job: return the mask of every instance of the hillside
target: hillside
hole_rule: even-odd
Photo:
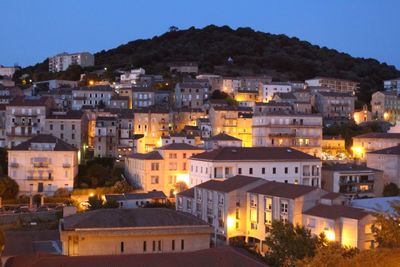
[[[277,80],[302,80],[316,76],[328,76],[359,81],[361,85],[359,98],[364,101],[369,101],[371,93],[381,88],[383,80],[400,76],[400,71],[391,66],[373,59],[355,58],[335,50],[317,46],[295,38],[290,38],[284,35],[277,35],[255,31],[249,28],[240,28],[234,30],[226,26],[220,27],[211,25],[202,29],[190,28],[186,30],[169,31],[162,35],[150,39],[133,41],[110,50],[100,52],[95,54],[96,67],[106,67],[112,70],[119,68],[143,67],[150,73],[161,73],[167,70],[167,63],[181,61],[198,61],[201,72],[213,72],[225,75],[259,74],[263,73],[270,74]],[[26,71],[38,75],[39,72],[46,72],[46,61],[33,67],[28,67]],[[233,57],[234,63],[230,65],[227,61],[229,57]],[[45,77],[49,75],[39,75]]]

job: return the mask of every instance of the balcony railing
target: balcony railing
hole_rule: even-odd
[[[47,168],[49,167],[49,163],[47,162],[33,162],[34,169],[35,168]]]
[[[28,178],[26,179],[31,180],[43,180],[52,181],[54,179],[51,175],[50,177],[48,176],[35,176],[31,175],[26,177]]]
[[[69,163],[64,163],[63,166],[63,168],[70,168],[71,166],[71,164]]]
[[[13,163],[10,163],[10,167],[14,168],[18,168],[19,166],[19,164],[15,162],[11,162]]]

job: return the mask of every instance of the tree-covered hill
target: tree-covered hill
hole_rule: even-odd
[[[345,53],[311,44],[294,37],[290,38],[284,35],[277,35],[255,31],[250,28],[240,28],[233,30],[227,26],[219,27],[211,25],[202,29],[190,28],[186,30],[171,30],[161,35],[150,39],[133,41],[110,50],[100,52],[95,54],[96,67],[101,68],[106,67],[111,70],[119,68],[144,67],[148,73],[161,73],[167,70],[168,63],[183,61],[195,61],[199,63],[200,71],[209,73],[213,72],[225,75],[268,74],[279,80],[302,80],[316,76],[326,76],[354,80],[361,83],[361,90],[359,96],[361,100],[368,101],[372,92],[381,88],[383,80],[400,76],[400,71],[393,66],[381,63],[374,59],[364,58],[355,58]],[[46,61],[26,70],[31,73],[46,72]],[[233,58],[233,64],[226,61],[229,57]]]

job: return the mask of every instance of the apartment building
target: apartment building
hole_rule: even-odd
[[[383,178],[383,171],[377,169],[373,169],[362,165],[339,163],[334,164],[326,164],[322,166],[322,188],[330,192],[339,193],[351,199],[355,198],[372,197],[377,197],[382,195],[384,183]]]
[[[93,86],[90,86],[77,88],[72,90],[72,94],[73,98],[72,103],[72,110],[81,110],[85,106],[89,106],[92,108],[102,107],[100,108],[110,107],[111,98],[114,94],[113,88],[108,85],[97,85]]]
[[[182,107],[184,108],[175,109],[171,111],[170,115],[172,119],[173,129],[175,132],[179,132],[183,130],[186,125],[195,126],[197,126],[197,120],[206,116],[206,114],[202,109],[196,108],[192,108]]]
[[[372,121],[373,118],[372,113],[372,112],[368,110],[368,106],[365,104],[364,103],[362,110],[355,111],[353,114],[353,116],[354,122],[358,125],[367,122]]]
[[[277,220],[302,225],[304,212],[316,205],[321,197],[327,193],[319,188],[301,185],[283,183],[274,181],[265,183],[247,191],[246,212],[246,239],[248,243],[253,245],[263,254],[267,249],[265,239],[269,234],[273,220]]]
[[[46,118],[49,113],[51,108],[54,104],[53,100],[48,97],[31,97],[17,96],[6,106],[5,119],[5,126],[7,147],[10,148],[23,142],[36,135],[43,133],[45,129],[45,122]]]
[[[73,189],[74,179],[78,172],[78,150],[65,142],[51,135],[40,134],[30,139],[15,146],[8,150],[8,175],[18,183],[19,187],[19,194],[24,195],[30,195],[38,194],[52,195],[58,188],[65,188],[69,190]]]
[[[260,147],[264,146],[273,147],[292,147],[299,150],[314,156],[320,157],[322,152],[321,146],[322,138],[322,117],[318,114],[300,114],[284,112],[274,112],[276,113],[267,112],[263,109],[255,109],[252,122],[252,138],[254,147]]]
[[[111,202],[115,201],[119,204],[119,208],[128,208],[126,209],[135,208],[141,208],[145,207],[150,204],[166,204],[167,196],[161,191],[154,190],[144,193],[134,193],[112,194],[108,194],[104,196],[106,202]]]
[[[17,70],[20,70],[20,67],[16,66],[6,66],[0,65],[0,76],[2,76],[12,78],[14,74]]]
[[[353,119],[354,105],[356,97],[349,93],[327,92],[318,92],[315,97],[315,108],[323,117],[325,126],[326,125],[341,124],[346,123]]]
[[[90,53],[86,52],[81,52],[83,53],[72,53],[70,54],[66,53],[62,53],[49,58],[49,72],[57,72],[66,71],[70,65],[78,65],[82,67],[87,67],[94,66],[94,55]]]
[[[210,120],[207,118],[198,118],[196,124],[199,129],[200,129],[201,133],[201,138],[208,138],[211,136],[212,128]]]
[[[153,209],[102,209],[76,214],[63,218],[60,222],[60,237],[63,247],[63,255],[76,256],[101,255],[147,254],[158,253],[178,253],[206,249],[210,247],[210,236],[212,229],[209,225],[193,216],[168,209],[155,208]]]
[[[120,75],[120,82],[123,84],[127,84],[131,85],[131,84],[135,85],[139,81],[139,77],[142,75],[145,75],[145,69],[141,68],[137,68],[139,69],[133,69],[129,71],[125,72]]]
[[[225,133],[221,133],[206,139],[204,139],[204,148],[207,150],[211,150],[216,149],[222,147],[242,147],[242,140],[226,134]]]
[[[230,238],[246,237],[247,233],[247,214],[246,210],[247,198],[247,191],[266,182],[264,179],[240,175],[229,178],[223,181],[211,180],[195,186],[192,190],[194,193],[193,197],[184,197],[189,193],[185,191],[177,195],[176,210],[192,214],[210,224],[214,229],[215,235],[218,239],[229,243]]]
[[[400,142],[400,133],[368,133],[360,135],[353,137],[353,144],[352,148],[353,157],[357,158],[361,160],[365,161],[366,157],[366,153],[391,147],[397,146]]]
[[[398,78],[389,80],[385,80],[383,83],[383,84],[385,91],[392,91],[396,93],[398,95],[400,95],[400,77]]]
[[[312,79],[309,79],[305,81],[308,87],[319,87],[329,89],[329,91],[334,92],[345,93],[349,93],[353,95],[356,93],[359,88],[359,83],[354,81],[327,77],[316,77]]]
[[[325,160],[341,159],[345,158],[345,157],[347,153],[345,145],[345,139],[344,139],[339,136],[323,136],[322,143],[321,142],[322,150],[322,159]]]
[[[94,157],[115,157],[117,153],[118,137],[118,117],[114,115],[112,116],[100,116],[96,118],[95,130],[94,143]]]
[[[357,248],[361,250],[374,248],[376,246],[373,234],[371,228],[375,220],[375,217],[361,209],[342,205],[333,205],[319,204],[303,213],[303,225],[310,229],[312,234],[324,233],[328,240],[337,242],[344,246]]]
[[[396,144],[395,146],[373,151],[366,153],[366,162],[368,167],[382,171],[383,171],[383,184],[393,183],[400,186],[400,145]]]
[[[115,109],[129,109],[129,106],[130,100],[128,96],[126,96],[115,95],[111,97],[110,102],[110,106],[108,107]]]
[[[236,175],[244,175],[262,178],[268,180],[274,180],[288,183],[308,185],[319,187],[321,178],[321,159],[291,148],[285,147],[223,147],[218,149],[194,155],[189,159],[190,171],[190,186],[195,186],[212,179],[223,180]]]
[[[127,157],[125,163],[125,174],[132,184],[141,188],[145,191],[150,191],[154,190],[163,191],[168,197],[174,197],[174,193],[179,191],[177,183],[182,182],[188,185],[189,183],[189,165],[188,158],[204,151],[203,149],[184,143],[173,143],[161,147],[149,153],[134,153],[128,156]]]
[[[209,111],[209,119],[211,123],[212,132],[211,133],[212,135],[216,135],[220,133],[225,133],[232,136],[242,140],[245,146],[251,146],[252,140],[251,142],[252,128],[251,126],[252,122],[252,109],[245,107],[221,106],[212,106]]]
[[[371,110],[373,119],[383,120],[391,122],[395,122],[396,120],[400,119],[400,98],[396,92],[390,91],[379,91],[372,94],[371,103]]]
[[[79,161],[84,158],[85,153],[88,145],[88,117],[86,113],[80,110],[79,111],[72,110],[68,111],[57,111],[51,112],[45,120],[45,125],[44,134],[50,134],[64,141],[79,150]]]
[[[133,108],[140,108],[153,106],[155,103],[155,89],[151,87],[133,87],[132,90],[132,98]]]
[[[161,145],[163,146],[175,143],[185,143],[191,145],[195,145],[196,141],[195,138],[196,137],[192,135],[188,135],[184,133],[171,133],[170,135],[161,137]]]
[[[7,146],[6,139],[6,127],[5,123],[6,119],[6,105],[4,104],[0,104],[0,146],[1,148],[5,148]]]
[[[192,81],[188,82],[177,83],[175,90],[175,107],[179,108],[183,107],[194,108],[202,108],[205,100],[208,99],[209,94],[208,90],[208,86],[206,86],[200,82],[196,81],[196,82]]]
[[[167,136],[169,132],[172,128],[169,110],[164,108],[155,107],[150,108],[145,108],[134,110],[135,114],[134,119],[134,134],[142,134],[144,138],[138,139],[137,152],[142,153],[152,151],[155,147],[160,147],[161,141],[161,136]]]
[[[240,107],[253,107],[255,104],[259,99],[259,94],[257,89],[257,91],[253,91],[241,89],[240,90],[239,89],[235,95],[234,93],[234,98],[237,102]]]
[[[169,64],[170,66],[170,72],[185,73],[192,73],[197,74],[198,72],[198,63],[196,62],[175,62]]]
[[[261,84],[260,83],[259,90],[260,101],[264,102],[268,102],[272,100],[275,93],[287,93],[292,91],[292,86],[290,83],[284,82],[270,82],[272,83],[267,83]]]

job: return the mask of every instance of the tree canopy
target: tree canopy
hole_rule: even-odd
[[[2,176],[4,177],[0,177],[0,197],[4,199],[13,199],[17,197],[19,191],[19,187],[17,183],[11,178],[7,176]]]

